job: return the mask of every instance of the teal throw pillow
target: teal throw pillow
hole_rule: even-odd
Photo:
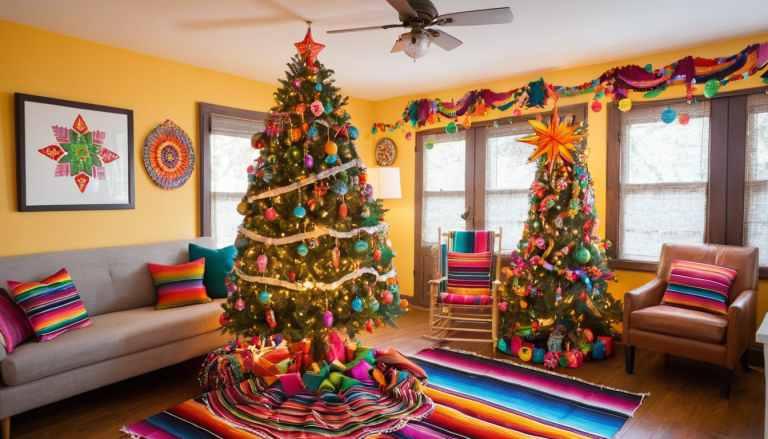
[[[215,250],[203,247],[190,242],[189,247],[190,260],[193,261],[203,258],[205,259],[205,268],[203,282],[209,298],[227,298],[227,289],[224,282],[226,277],[230,272],[234,266],[234,259],[238,253],[234,245]]]

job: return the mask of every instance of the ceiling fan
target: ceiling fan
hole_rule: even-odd
[[[429,26],[467,26],[510,23],[513,19],[513,15],[509,7],[469,11],[440,15],[436,8],[430,0],[386,0],[390,5],[398,11],[401,23],[388,25],[349,29],[328,31],[329,34],[353,32],[401,27],[412,29],[400,36],[391,51],[393,53],[404,51],[407,55],[415,60],[425,55],[428,51],[431,42],[448,51],[452,50],[463,44],[460,40],[442,31]]]

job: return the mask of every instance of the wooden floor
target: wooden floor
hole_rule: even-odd
[[[765,377],[763,371],[755,369],[746,374],[737,369],[734,373],[730,399],[720,399],[719,368],[705,364],[644,350],[637,349],[634,375],[625,375],[623,348],[619,345],[614,356],[604,361],[584,363],[579,369],[558,368],[559,372],[592,382],[633,392],[650,392],[644,403],[616,437],[623,438],[762,438],[765,406]],[[80,395],[13,417],[11,423],[12,439],[69,438],[87,438],[91,439],[128,438],[118,430],[123,426],[152,415],[201,394],[197,380],[202,357],[169,367]],[[436,345],[421,337],[427,329],[427,312],[412,309],[407,315],[398,320],[399,330],[383,329],[360,337],[367,346],[394,347],[407,355]],[[453,348],[474,351],[484,355],[519,360],[500,353],[494,355],[489,344],[461,342],[444,345]]]

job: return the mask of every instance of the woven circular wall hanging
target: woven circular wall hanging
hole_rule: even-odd
[[[184,130],[169,120],[168,120],[154,129],[147,138],[142,152],[144,164],[151,178],[163,189],[175,189],[184,185],[189,178],[194,168],[195,158],[194,149],[192,143]]]

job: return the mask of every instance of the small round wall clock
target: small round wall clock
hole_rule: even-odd
[[[394,142],[390,139],[386,138],[381,138],[377,143],[375,149],[375,156],[377,165],[382,166],[388,166],[392,165],[395,161],[397,156],[397,148]]]

